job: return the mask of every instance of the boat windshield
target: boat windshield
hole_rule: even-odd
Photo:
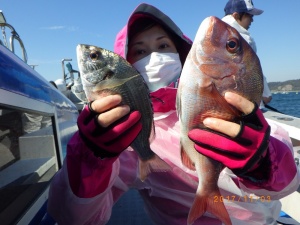
[[[15,224],[21,216],[25,214],[30,207],[41,195],[48,187],[50,180],[58,169],[56,154],[55,139],[53,134],[52,117],[46,116],[41,113],[27,111],[16,108],[5,106],[0,103],[0,192],[0,218],[1,224]]]

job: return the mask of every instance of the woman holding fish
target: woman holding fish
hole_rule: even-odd
[[[48,211],[59,224],[105,224],[110,218],[113,204],[130,188],[137,188],[145,203],[145,208],[154,224],[171,225],[194,224],[248,224],[275,224],[280,211],[279,199],[295,191],[299,185],[299,178],[292,154],[292,146],[287,133],[280,127],[267,123],[257,106],[262,92],[262,77],[260,65],[256,55],[236,31],[215,17],[207,18],[200,27],[193,45],[169,17],[151,5],[141,3],[129,18],[128,23],[117,36],[115,44],[115,52],[125,58],[139,71],[140,75],[121,57],[106,50],[91,45],[79,45],[77,49],[79,66],[89,104],[84,109],[78,119],[79,130],[69,142],[65,162],[62,168],[53,179],[49,194]],[[145,86],[139,76],[143,77],[150,91],[150,98],[145,97]],[[177,84],[183,64],[184,66],[177,91]],[[151,98],[153,109],[147,102]],[[152,121],[155,128],[155,136],[152,130]],[[149,148],[149,142],[142,137],[152,140]]]

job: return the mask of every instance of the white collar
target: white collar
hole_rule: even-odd
[[[222,21],[224,21],[225,22],[236,29],[238,32],[243,34],[246,35],[250,36],[250,33],[247,31],[249,30],[247,30],[238,23],[232,15],[228,15],[224,17],[223,16]]]

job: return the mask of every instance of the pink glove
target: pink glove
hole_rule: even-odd
[[[104,128],[100,126],[97,120],[98,114],[90,106],[90,102],[82,111],[79,116],[77,122],[79,130],[80,135],[85,142],[88,147],[93,151],[95,156],[100,158],[113,157],[117,156],[131,144],[140,132],[142,128],[142,124],[140,120],[141,115],[138,111],[134,111],[112,124],[108,127]]]
[[[267,152],[270,133],[270,128],[263,115],[260,109],[256,106],[250,114],[242,116],[241,121],[241,128],[239,133],[235,138],[231,138],[228,136],[209,129],[194,129],[190,131],[188,135],[191,140],[195,142],[194,147],[198,152],[215,160],[220,162],[232,170],[235,174],[240,175],[244,174],[249,171],[255,169],[265,156]]]

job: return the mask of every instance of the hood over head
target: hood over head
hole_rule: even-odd
[[[192,42],[189,38],[185,36],[178,26],[166,15],[162,12],[153,6],[149,5],[145,3],[142,3],[136,8],[129,18],[127,25],[117,34],[114,47],[114,51],[118,54],[127,59],[127,51],[128,39],[129,35],[132,36],[136,29],[136,27],[139,27],[139,23],[142,23],[146,20],[138,20],[142,18],[147,18],[156,22],[163,26],[167,31],[167,32],[171,34],[171,38],[174,42],[181,59],[182,65],[184,64],[187,55],[191,48]]]

